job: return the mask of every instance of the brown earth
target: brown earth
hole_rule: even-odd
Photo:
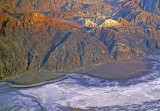
[[[0,64],[0,80],[3,80],[7,78],[20,76],[24,74],[29,74],[33,72],[40,72],[44,71],[55,72],[71,72],[77,70],[85,69],[109,63],[111,62],[127,60],[138,56],[142,56],[159,53],[160,39],[160,24],[159,7],[156,8],[157,12],[156,12],[154,7],[148,10],[148,5],[144,4],[144,0],[133,0],[115,1],[115,2],[107,0],[85,0],[81,1],[75,0],[59,0],[61,1],[53,0],[54,1],[46,0],[7,0],[1,0],[0,3]],[[146,2],[151,8],[155,5],[152,1],[150,2]]]
[[[108,79],[113,80],[121,80],[128,79],[132,77],[138,76],[138,75],[146,73],[151,70],[152,66],[152,64],[149,64],[146,59],[140,58],[135,58],[137,59],[127,60],[128,61],[115,62],[99,66],[89,69],[82,71],[79,72],[82,73],[92,76],[100,78]]]

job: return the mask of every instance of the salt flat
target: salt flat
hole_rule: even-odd
[[[54,111],[52,110],[59,111],[69,111],[71,108],[76,110],[76,108],[83,109],[90,109],[94,108],[97,111],[101,108],[102,109],[109,108],[113,111],[118,108],[120,110],[125,108],[131,110],[136,109],[145,110],[147,102],[151,105],[147,105],[147,109],[154,109],[157,111],[160,109],[160,106],[158,101],[160,98],[159,91],[160,93],[160,74],[159,70],[160,62],[160,56],[149,56],[150,60],[153,64],[152,70],[146,74],[142,76],[129,79],[123,81],[109,80],[102,78],[98,78],[92,77],[88,75],[82,74],[71,74],[67,75],[65,79],[55,82],[35,87],[25,88],[18,88],[17,85],[11,85],[7,83],[0,83],[0,110],[8,110],[6,109],[15,110],[24,110],[22,111],[31,110],[36,111],[41,110]]]

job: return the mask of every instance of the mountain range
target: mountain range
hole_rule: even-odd
[[[159,0],[0,0],[0,80],[4,80],[8,78],[16,77],[34,72],[70,72],[89,68],[117,61],[124,61],[138,56],[142,56],[159,53],[160,49],[160,5]]]

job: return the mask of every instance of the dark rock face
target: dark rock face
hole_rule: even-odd
[[[18,20],[10,20],[5,27],[4,31],[5,35],[1,34],[1,68],[1,72],[5,77],[19,74],[23,73],[27,71],[28,72],[44,70],[57,72],[78,70],[106,63],[113,61],[111,54],[108,54],[107,48],[98,40],[94,38],[87,34],[81,32],[81,29],[53,20],[52,19],[41,14],[34,13],[29,15],[25,15]]]
[[[159,15],[160,13],[160,1],[158,0],[140,0],[139,4],[138,4],[143,10],[154,13]]]
[[[151,7],[151,9],[145,8],[146,4],[155,4],[156,1],[151,3],[141,0],[108,1],[100,0],[92,1],[88,0],[80,1],[60,0],[62,1],[38,0],[18,0],[10,1],[2,0],[0,3],[1,14],[0,21],[0,79],[17,76],[28,73],[45,71],[56,72],[69,72],[88,68],[116,61],[121,61],[133,58],[137,56],[143,56],[147,54],[159,53],[160,39],[160,26],[160,16],[154,11],[150,10],[154,7],[147,5],[147,7]],[[148,9],[148,13],[144,10]],[[40,14],[45,12],[45,14]],[[127,11],[127,13],[123,13]]]

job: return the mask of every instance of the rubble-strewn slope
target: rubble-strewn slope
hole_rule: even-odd
[[[0,0],[0,14],[1,12],[0,21],[0,79],[5,79],[8,77],[19,76],[19,75],[38,71],[63,72],[68,72],[92,67],[116,61],[121,61],[139,56],[143,56],[147,54],[159,53],[160,39],[160,15],[154,10],[152,6],[144,5],[149,3],[154,6],[157,1],[150,1],[150,2],[142,0],[116,0],[112,1],[108,0],[68,0],[9,0]],[[146,9],[145,6],[150,7],[150,9]]]

